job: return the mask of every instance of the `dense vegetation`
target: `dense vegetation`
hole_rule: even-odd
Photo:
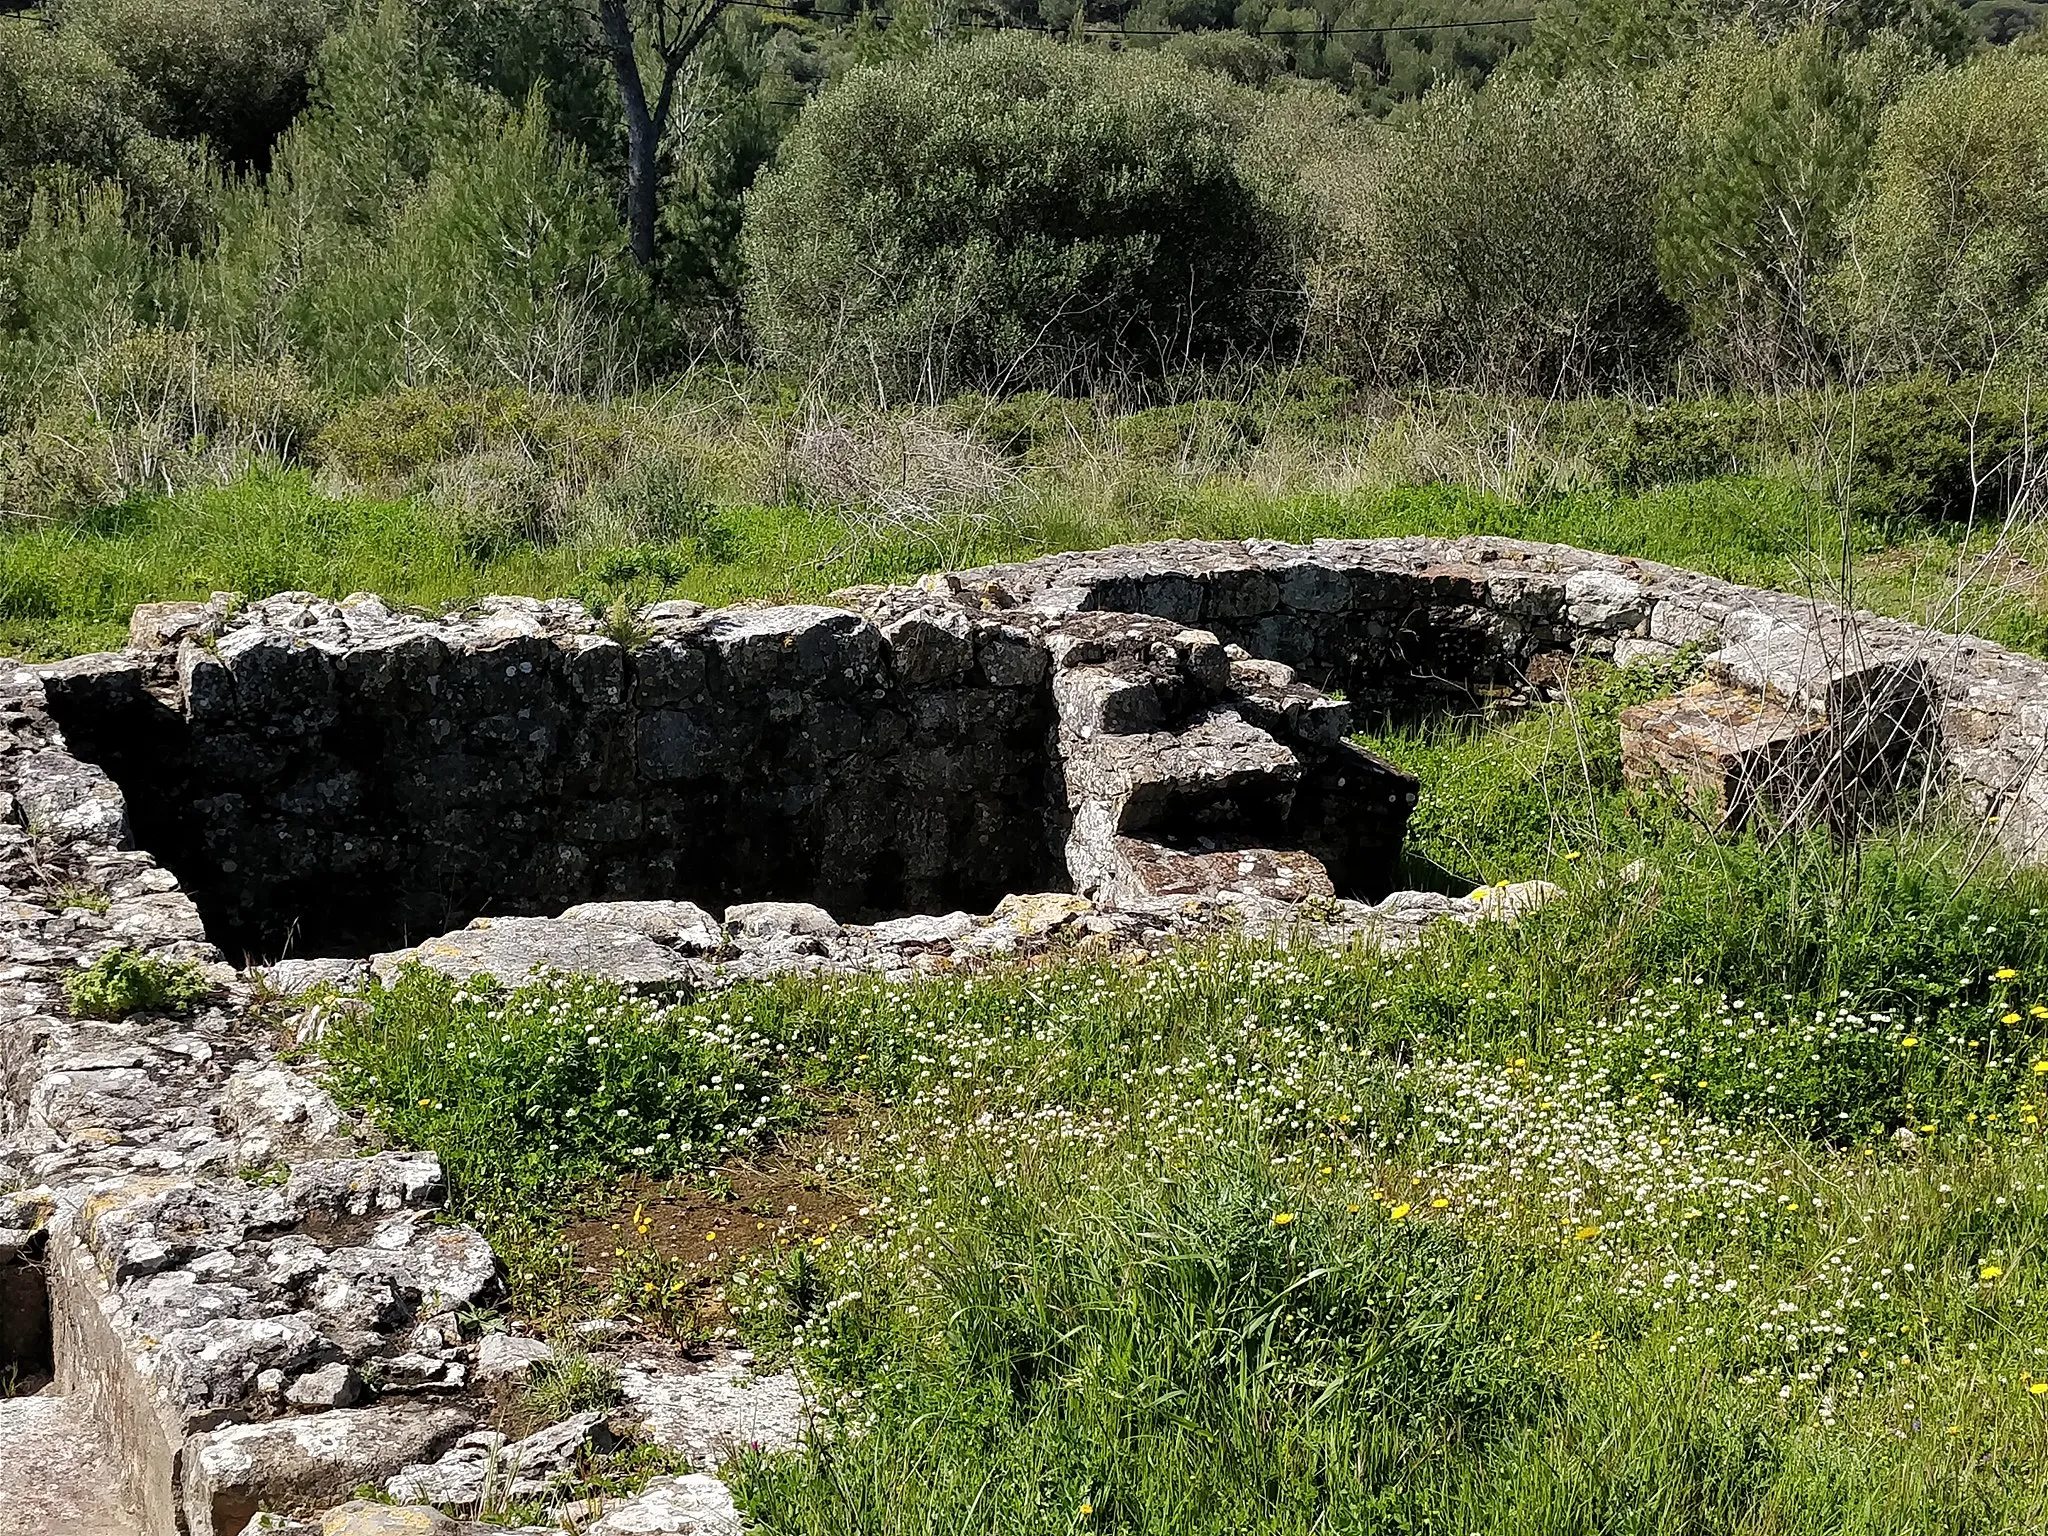
[[[2039,640],[2037,379],[2048,341],[2048,66],[2020,8],[1993,23],[1947,5],[1545,4],[1511,25],[1449,1],[1362,0],[1336,11],[904,6],[892,12],[697,0],[290,1],[50,0],[0,15],[0,644],[39,655],[112,640],[134,601],[232,588],[364,586],[430,605],[500,588],[633,596],[786,593],[1124,536],[1485,528],[1566,537]],[[1674,526],[1642,510],[1662,486],[1731,475]]]
[[[1312,48],[1293,12],[1038,18],[1080,33],[1061,41],[1015,17],[791,10],[700,0],[245,5],[56,0],[0,20],[0,396],[16,448],[74,441],[82,414],[126,430],[145,412],[126,386],[186,388],[184,437],[288,454],[294,407],[429,383],[603,394],[655,382],[707,357],[763,360],[883,403],[1041,386],[1151,400],[1280,362],[1319,362],[1377,383],[1452,382],[1549,394],[1612,383],[1657,395],[1690,383],[1814,387],[1925,370],[2026,369],[2042,357],[2048,60],[2028,43],[1972,46],[1966,18],[1946,5],[1830,7],[1819,20],[1777,7],[1672,6],[1635,17],[1643,45],[1619,52],[1622,14],[1541,8],[1528,47],[1410,79],[1357,58],[1347,35],[1417,43],[1433,34],[1345,30],[1400,23],[1318,15]],[[43,511],[33,478],[9,485],[13,511]],[[253,421],[236,402],[283,400]]]
[[[2048,1052],[2048,941],[2041,878],[2004,869],[1953,827],[1878,836],[1853,855],[1808,838],[1720,842],[1668,803],[1621,789],[1615,711],[1641,679],[1591,672],[1551,709],[1371,740],[1424,774],[1416,851],[1471,876],[1549,876],[1566,895],[1520,924],[1441,932],[1408,954],[1279,953],[1245,946],[901,984],[796,981],[680,1000],[564,977],[511,993],[414,971],[343,1016],[324,1044],[339,1090],[404,1139],[442,1150],[460,1201],[508,1254],[519,1307],[566,1338],[592,1312],[695,1338],[723,1334],[804,1367],[836,1432],[801,1457],[741,1457],[727,1470],[763,1531],[1111,1531],[2008,1532],[2039,1525],[2048,1341],[2037,1269],[2048,1206],[2039,1122]],[[796,1203],[844,1218],[754,1238]],[[601,1251],[564,1232],[609,1210]]]

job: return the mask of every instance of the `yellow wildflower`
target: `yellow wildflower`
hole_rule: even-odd
[[[1391,1207],[1389,1214],[1391,1219],[1398,1220],[1408,1214],[1411,1208],[1410,1204],[1404,1202]]]
[[[2001,980],[2009,980],[2014,979],[2018,976],[2018,972],[2012,968],[2001,968],[1993,973],[1994,979]]]
[[[1271,1217],[1271,1224],[1277,1227],[1283,1227],[1292,1223],[1296,1217],[1293,1212],[1278,1212]]]
[[[1980,1278],[1987,1280],[1999,1278],[2003,1272],[2001,1266],[1994,1264],[1985,1264],[1980,1271]]]

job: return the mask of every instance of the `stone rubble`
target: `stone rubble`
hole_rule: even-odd
[[[444,1221],[442,1172],[432,1155],[380,1146],[279,1050],[262,1003],[325,984],[346,990],[409,962],[516,982],[541,966],[700,989],[789,972],[917,974],[1067,953],[1143,951],[1219,933],[1299,944],[1406,944],[1433,922],[1512,918],[1554,893],[1538,881],[1461,898],[1388,888],[1415,784],[1348,743],[1352,707],[1414,702],[1432,690],[1513,686],[1561,655],[1652,660],[1699,648],[1711,690],[1640,717],[1635,770],[1718,784],[1725,803],[1747,793],[1738,735],[1767,713],[1792,736],[1793,803],[1816,785],[1930,782],[1955,795],[2015,857],[2039,858],[2048,829],[2048,664],[1986,644],[1638,562],[1511,541],[1410,539],[1316,544],[1163,544],[995,567],[807,606],[723,611],[661,603],[615,638],[575,603],[495,599],[443,620],[301,595],[138,610],[131,652],[33,668],[0,662],[0,1363],[52,1373],[56,1398],[9,1400],[0,1416],[0,1467],[61,1421],[92,1428],[93,1491],[112,1536],[229,1536],[240,1531],[470,1530],[423,1510],[345,1503],[355,1491],[517,1448],[474,1438],[523,1351],[473,1324],[503,1293],[496,1257],[474,1229]],[[731,1360],[684,1380],[629,1361],[621,1378],[651,1433],[703,1470],[591,1515],[593,1532],[736,1531],[738,1518],[710,1470],[732,1443],[791,1444],[802,1431],[801,1391]],[[186,1016],[73,1017],[63,979],[118,947],[201,967],[213,993]],[[237,971],[210,939],[272,936],[300,915],[323,936],[313,956]]]

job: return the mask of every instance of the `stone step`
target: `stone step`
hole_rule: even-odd
[[[142,1515],[122,1503],[120,1478],[111,1472],[120,1463],[104,1426],[93,1422],[78,1399],[52,1395],[0,1399],[0,1532],[7,1536],[143,1536]]]

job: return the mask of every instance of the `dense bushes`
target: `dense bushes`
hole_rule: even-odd
[[[219,247],[193,275],[194,317],[221,343],[259,356],[295,355],[323,385],[352,394],[453,377],[555,390],[604,390],[630,371],[642,283],[625,262],[617,218],[580,154],[554,137],[537,103],[516,109],[451,82],[433,45],[386,12],[338,36],[323,54],[312,106],[280,141],[267,183],[241,187],[223,210]]]
[[[141,227],[165,234],[190,234],[194,209],[205,187],[204,158],[194,147],[158,137],[146,123],[152,108],[146,93],[89,37],[20,25],[0,25],[0,249],[21,237],[38,191],[86,183],[113,183],[130,195]]]
[[[1841,225],[1860,189],[1883,99],[1906,68],[1896,47],[1847,56],[1816,26],[1772,42],[1744,26],[1671,72],[1678,99],[1678,152],[1660,197],[1656,259],[1668,293],[1687,310],[1701,361],[1715,375],[1745,384],[1817,383],[1829,376],[1830,351],[1820,310],[1820,281],[1839,255]]]
[[[688,77],[687,134],[663,150],[658,261],[630,256],[619,207],[620,150],[575,19],[510,1],[388,0],[346,14],[329,1],[48,0],[0,36],[0,504],[41,515],[210,479],[303,443],[313,414],[421,386],[464,398],[506,389],[603,400],[707,356],[783,367],[769,386],[886,403],[976,394],[946,416],[1027,463],[1093,432],[1100,408],[1000,404],[1033,393],[1168,409],[1095,439],[1142,460],[1211,463],[1275,451],[1229,407],[1189,409],[1191,393],[1256,395],[1301,363],[1367,391],[1441,386],[1538,400],[1608,388],[1677,405],[1610,411],[1625,432],[1582,453],[1565,480],[1649,484],[1854,442],[1867,463],[1835,477],[1869,510],[1994,510],[2010,499],[2009,475],[1967,488],[2011,453],[2030,373],[2048,351],[2048,53],[2016,49],[1957,61],[1953,8],[1870,2],[1806,26],[1780,11],[1675,2],[1659,35],[1620,27],[1606,42],[1551,16],[1536,47],[1478,87],[1452,79],[1378,118],[1379,92],[1302,80],[1334,69],[1342,39],[1250,38],[1209,10],[1166,18],[1209,30],[1123,51],[1010,35],[947,41],[903,23],[881,37],[730,13]],[[414,491],[539,509],[514,521],[558,530],[591,476],[521,442],[442,455]],[[1773,406],[1686,403],[1700,385],[1778,397]],[[1939,381],[2004,371],[1982,410]],[[277,396],[261,421],[235,405],[252,379]],[[179,365],[142,391],[109,384],[173,358]],[[1826,413],[1875,383],[1872,413]],[[1521,496],[1536,483],[1517,469],[1496,488]],[[1429,464],[1422,478],[1470,479],[1457,465]]]
[[[329,29],[330,0],[67,0],[60,13],[70,34],[93,40],[141,89],[147,98],[146,116],[156,131],[174,139],[205,140],[231,164],[245,165],[263,162],[273,141],[305,102],[307,78],[320,42]]]
[[[1878,137],[1868,194],[1852,220],[1849,249],[1832,282],[1844,336],[1878,365],[1973,369],[2000,362],[2048,362],[2048,53],[1991,53],[1959,70],[1922,77],[1885,116]]]
[[[809,110],[751,196],[745,238],[748,315],[769,359],[839,379],[888,399],[1164,374],[1266,350],[1285,335],[1292,305],[1275,231],[1233,165],[1234,115],[1224,84],[1159,56],[1117,57],[1004,34],[924,57],[858,71]]]
[[[1593,381],[1656,378],[1680,334],[1682,318],[1659,290],[1653,259],[1654,215],[1665,141],[1663,126],[1636,91],[1623,83],[1580,77],[1551,90],[1526,77],[1496,80],[1480,93],[1456,87],[1432,92],[1405,126],[1355,139],[1313,170],[1320,230],[1310,249],[1318,335],[1336,356],[1382,377],[1469,381],[1541,391]]]

